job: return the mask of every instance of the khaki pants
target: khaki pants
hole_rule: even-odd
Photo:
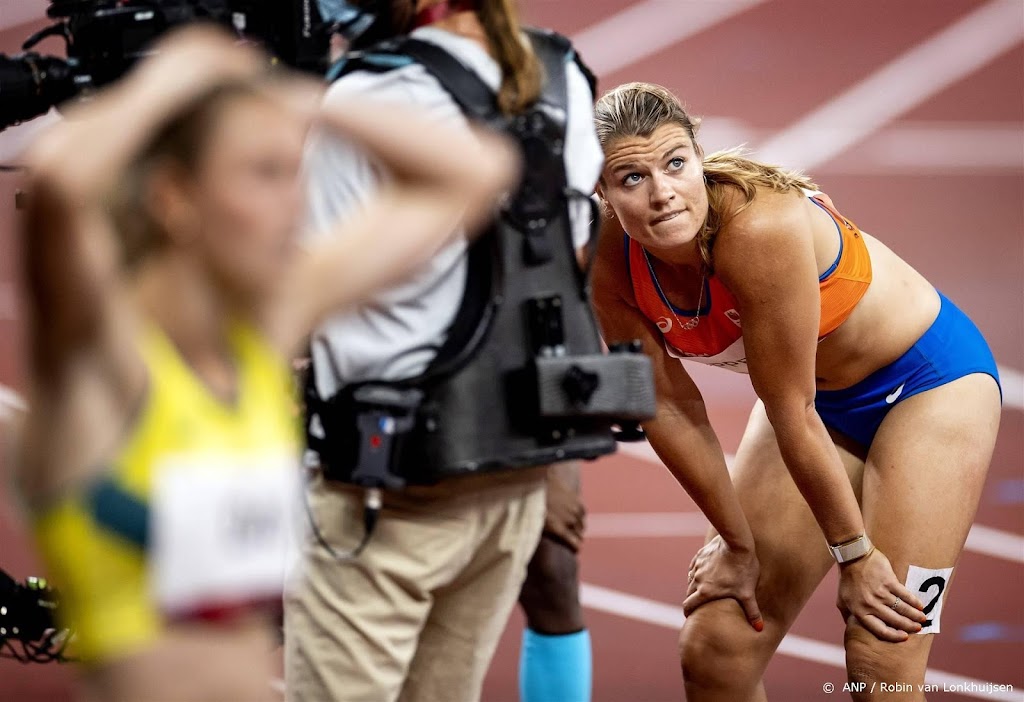
[[[483,679],[526,574],[527,565],[539,541],[545,515],[544,468],[448,481],[438,486],[386,494],[376,533],[358,559],[338,563],[310,536],[304,546],[303,571],[285,599],[285,670],[289,702],[472,702],[479,699]],[[361,492],[320,481],[313,484],[311,506],[322,535],[338,551],[352,549],[363,535]]]

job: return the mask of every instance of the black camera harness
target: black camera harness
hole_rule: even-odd
[[[590,195],[568,188],[564,160],[568,105],[566,66],[575,61],[594,89],[594,77],[579,60],[568,40],[552,31],[526,30],[544,70],[544,88],[539,100],[523,113],[509,116],[499,111],[494,92],[472,71],[436,44],[407,37],[387,41],[363,51],[349,53],[328,75],[332,80],[357,70],[383,72],[418,63],[434,76],[470,119],[513,137],[519,144],[525,161],[521,186],[501,206],[491,226],[467,248],[467,277],[462,302],[435,358],[420,376],[403,381],[372,381],[349,384],[329,399],[319,397],[312,365],[304,385],[308,448],[315,452],[324,478],[365,488],[364,538],[352,552],[338,555],[322,537],[311,517],[315,538],[337,558],[354,558],[368,544],[381,507],[383,490],[396,490],[408,485],[428,485],[452,477],[548,464],[571,459],[591,459],[615,451],[617,428],[636,439],[638,422],[653,415],[654,393],[650,362],[636,343],[618,346],[605,354],[589,303],[588,275],[577,265],[568,202],[582,200],[590,207],[595,230],[600,218]]]

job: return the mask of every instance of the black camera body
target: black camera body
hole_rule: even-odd
[[[34,117],[83,92],[106,85],[120,77],[138,60],[147,55],[154,40],[174,27],[197,21],[208,21],[224,26],[239,36],[259,42],[278,60],[294,68],[321,75],[325,72],[330,38],[329,26],[321,20],[316,0],[52,0],[46,12],[56,23],[28,38],[22,46],[26,53],[11,57],[0,56],[0,129]],[[67,45],[67,59],[30,52],[37,43],[50,36],[62,37]]]
[[[64,661],[63,651],[68,639],[68,632],[60,630],[56,622],[56,614],[58,607],[58,595],[43,578],[30,577],[22,585],[0,568],[0,657],[13,658],[22,662],[43,663],[53,661]],[[20,644],[21,652],[15,647],[15,643]]]

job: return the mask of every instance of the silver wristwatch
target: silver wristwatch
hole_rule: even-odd
[[[829,549],[837,563],[842,564],[851,562],[863,557],[871,552],[874,547],[872,543],[865,533],[859,536],[839,544],[829,545]]]

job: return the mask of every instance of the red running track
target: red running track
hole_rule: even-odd
[[[1024,699],[1024,378],[1024,88],[1024,10],[1018,0],[912,0],[841,3],[818,0],[522,0],[525,16],[534,23],[553,27],[579,40],[581,52],[600,74],[602,89],[630,80],[658,81],[680,94],[693,112],[704,115],[703,140],[708,150],[741,143],[785,165],[805,167],[845,213],[894,249],[969,313],[989,341],[1003,370],[1007,407],[971,544],[961,560],[930,662],[941,683],[966,679],[1013,685],[1013,694],[933,694],[931,700]],[[592,533],[582,553],[585,602],[594,644],[594,702],[665,702],[683,699],[675,647],[686,566],[701,542],[702,525],[692,503],[661,466],[635,455],[621,454],[586,467],[584,486]],[[783,702],[848,698],[822,691],[827,682],[841,687],[845,675],[836,661],[843,629],[834,607],[834,573],[815,595],[793,628],[794,637],[771,664],[765,681],[770,699]],[[744,378],[722,371],[696,371],[725,450],[736,448],[753,396]],[[0,206],[0,384],[18,387],[18,319],[9,284],[14,271],[12,213]],[[0,664],[0,700],[67,700],[68,670],[22,668],[6,662]],[[522,621],[517,612],[510,622],[486,682],[485,701],[516,701],[516,665]],[[0,498],[0,564],[22,578],[36,567],[12,503]],[[4,28],[0,12],[0,51],[12,52],[29,27]],[[15,180],[0,174],[0,202],[9,202]],[[659,534],[635,535],[642,528]]]

